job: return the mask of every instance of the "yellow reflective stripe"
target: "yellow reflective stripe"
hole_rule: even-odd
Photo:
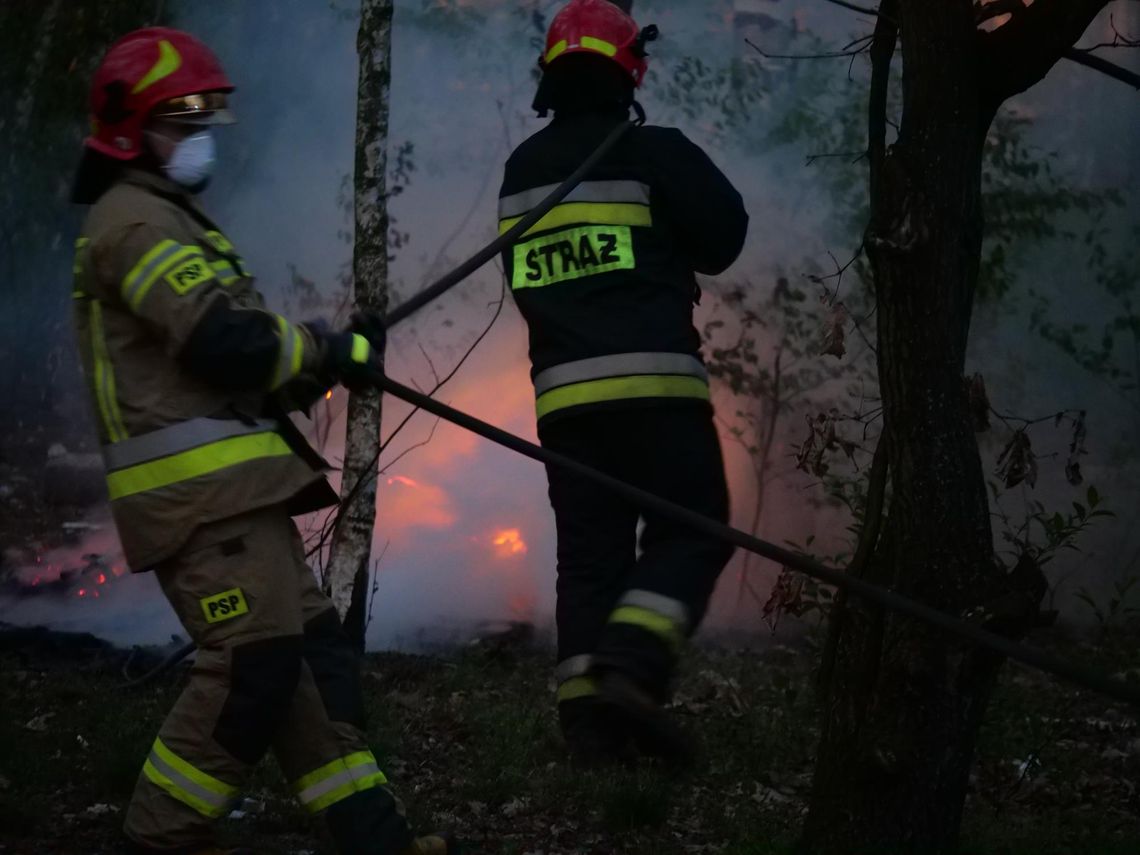
[[[158,82],[176,72],[182,66],[182,57],[174,46],[168,41],[164,39],[159,42],[159,57],[155,64],[138,82],[131,90],[132,94],[138,94]]]
[[[513,246],[512,290],[547,286],[561,282],[623,269],[636,269],[631,230],[628,226],[582,226],[550,233]]]
[[[353,334],[352,341],[352,345],[350,357],[353,362],[363,364],[368,363],[371,347],[367,339],[358,334]]]
[[[335,760],[306,775],[294,782],[294,788],[302,804],[311,812],[319,812],[355,793],[385,784],[388,780],[379,769],[374,755],[369,751],[361,751]]]
[[[75,242],[75,255],[73,261],[73,274],[77,276],[82,273],[82,266],[80,263],[80,255],[83,249],[90,243],[90,239],[86,237],[80,237]]]
[[[210,244],[221,253],[230,253],[236,248],[222,233],[213,230],[205,232],[205,236]]]
[[[215,778],[206,773],[199,770],[172,752],[160,739],[156,739],[152,749],[159,758],[192,782],[217,795],[226,798],[231,797],[237,793],[238,788]]]
[[[609,57],[615,56],[617,52],[617,46],[602,39],[590,36],[584,36],[579,39],[581,47],[601,53]]]
[[[127,438],[128,434],[123,423],[117,400],[113,366],[106,345],[102,316],[102,306],[99,300],[91,300],[89,312],[89,330],[93,354],[93,379],[97,404],[108,439],[113,443]]]
[[[288,382],[300,373],[303,361],[304,342],[299,330],[280,315],[275,315],[278,326],[279,349],[277,365],[270,389],[276,389]]]
[[[567,50],[568,44],[567,40],[563,39],[550,48],[545,57],[547,64]]]
[[[211,262],[210,266],[216,276],[223,286],[227,286],[237,281],[241,278],[241,274],[227,261],[219,261]]]
[[[163,458],[109,473],[107,479],[111,499],[114,500],[188,480],[256,459],[292,455],[292,450],[281,436],[275,432],[264,432],[228,438]]]
[[[205,258],[198,246],[183,246],[169,240],[164,240],[146,254],[124,278],[122,285],[122,294],[132,310],[137,310],[142,301],[153,285],[159,278],[179,265],[192,259],[199,258],[206,264]]]
[[[583,697],[598,695],[598,689],[596,681],[593,677],[585,676],[577,676],[569,679],[560,684],[557,689],[556,698],[559,703]]]
[[[154,766],[149,758],[144,762],[143,773],[147,779],[167,793],[173,798],[187,805],[207,818],[217,818],[225,813],[225,807],[214,806],[178,785]]]
[[[683,629],[674,621],[664,616],[650,610],[636,606],[621,606],[610,615],[609,622],[627,624],[638,626],[660,637],[675,651],[680,649],[684,642],[684,636]]]
[[[556,388],[539,396],[536,401],[536,412],[539,419],[554,411],[577,405],[632,398],[660,397],[665,398],[694,398],[708,401],[710,397],[707,382],[698,377],[667,375],[635,375],[623,377],[605,378]]]
[[[647,205],[632,203],[614,203],[573,202],[557,205],[533,226],[525,232],[523,236],[568,225],[584,223],[608,225],[652,226],[651,208]],[[499,229],[500,234],[504,234],[523,218],[519,216],[500,220]]]

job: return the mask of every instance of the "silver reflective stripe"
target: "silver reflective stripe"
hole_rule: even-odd
[[[588,653],[569,657],[558,664],[555,670],[556,682],[562,683],[572,678],[587,674],[592,664],[592,658]]]
[[[231,798],[214,792],[193,781],[165,762],[153,749],[148,758],[154,768],[179,788],[220,811],[224,811]]]
[[[171,426],[120,441],[103,447],[102,452],[108,471],[115,471],[185,451],[223,439],[274,430],[279,425],[273,420],[258,420],[251,424],[235,420],[224,420],[205,418],[194,418]]]
[[[618,606],[634,606],[653,612],[667,618],[682,627],[688,627],[689,611],[687,606],[682,602],[655,592],[638,589],[627,591],[619,601]]]
[[[376,762],[369,762],[358,766],[347,768],[343,771],[310,786],[299,793],[298,797],[302,804],[308,805],[330,792],[348,783],[381,773]]]
[[[650,204],[650,186],[643,183],[627,180],[583,181],[565,197],[560,204],[578,202]],[[550,184],[500,198],[499,203],[499,218],[504,219],[523,215],[535,207],[560,185]]]
[[[555,388],[575,383],[604,378],[634,375],[677,375],[692,376],[707,381],[708,375],[700,360],[691,355],[674,353],[641,352],[617,354],[586,359],[555,366],[539,373],[534,380],[536,396]]]

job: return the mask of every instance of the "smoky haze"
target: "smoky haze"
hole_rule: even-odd
[[[772,54],[814,53],[871,32],[867,20],[819,3],[749,2],[693,3],[639,0],[634,12],[662,28],[642,99],[651,121],[676,125],[708,150],[741,191],[752,218],[747,249],[731,270],[706,285],[697,323],[729,317],[713,348],[734,332],[729,290],[742,289],[760,306],[783,276],[809,293],[812,306],[821,289],[804,275],[830,270],[829,251],[844,262],[858,245],[857,214],[837,204],[835,176],[844,169],[863,180],[853,157],[815,160],[810,121],[826,133],[836,104],[853,98],[846,60],[765,60],[744,42],[746,37]],[[337,312],[351,255],[349,208],[356,104],[355,3],[344,2],[183,0],[166,4],[170,21],[211,43],[238,87],[234,101],[241,123],[219,133],[221,169],[202,201],[241,249],[271,305],[299,320]],[[396,2],[389,153],[409,164],[389,205],[398,239],[391,271],[395,300],[413,293],[496,235],[495,204],[503,163],[510,149],[542,125],[529,109],[539,29],[534,16],[552,14],[558,3]],[[415,646],[484,620],[527,619],[546,625],[553,610],[555,550],[544,472],[535,464],[422,414],[413,417],[385,453],[374,556],[381,556],[368,640],[371,646]],[[982,372],[996,410],[1032,418],[1065,409],[1088,410],[1090,438],[1081,489],[1066,483],[1063,465],[1070,434],[1047,426],[1040,435],[1041,473],[1037,486],[1007,492],[1003,506],[1016,513],[1030,500],[1065,509],[1093,483],[1119,517],[1099,523],[1075,551],[1050,564],[1067,615],[1082,619],[1070,596],[1084,585],[1099,592],[1136,570],[1140,541],[1133,514],[1140,466],[1132,440],[1140,405],[1029,330],[1028,303],[1009,299],[979,306],[968,373]],[[1077,188],[1133,190],[1140,175],[1140,100],[1125,86],[1063,63],[1016,108],[1030,123],[1024,140],[1034,159],[1057,151],[1056,169]],[[460,359],[493,316],[503,286],[500,271],[490,265],[392,333],[386,362],[393,377],[428,388]],[[532,440],[535,435],[524,326],[508,297],[495,326],[439,396],[448,403]],[[179,628],[150,576],[117,578],[115,596],[0,600],[0,620],[90,629],[120,641],[162,641]],[[795,470],[793,457],[804,436],[805,407],[779,422],[759,533],[777,542],[815,540],[813,550],[843,560],[849,517],[821,499],[816,477]],[[1055,317],[1086,320],[1095,329],[1113,312],[1057,243],[1040,239],[1018,255],[1014,294],[1040,293]],[[737,525],[751,528],[757,492],[749,453],[731,432],[751,406],[723,386],[715,388]],[[724,574],[711,619],[719,627],[760,627],[757,601],[765,599],[779,568],[757,561],[748,570],[754,593],[742,595],[739,555]],[[62,291],[68,286],[70,232],[30,253],[24,270]],[[341,455],[345,393],[339,389],[318,413],[324,452],[335,464]],[[106,527],[92,539],[50,556],[50,563],[78,563],[85,552],[115,553],[103,509],[90,516]],[[84,421],[85,394],[73,367],[55,374],[71,421]],[[1116,210],[1109,250],[1127,245],[1137,212],[1130,199]],[[385,437],[405,417],[407,408],[390,398],[384,408]],[[1003,437],[982,435],[983,463],[992,472]],[[869,345],[849,330],[848,360],[867,360]],[[1137,12],[1117,10],[1117,27],[1140,33]],[[55,298],[37,298],[43,311],[57,317],[67,306]],[[851,408],[844,382],[835,382],[826,394]],[[734,87],[754,80],[766,87],[746,99]],[[850,64],[855,84],[866,79],[866,57]],[[1099,41],[1108,23],[1097,22],[1087,40]],[[775,344],[761,328],[759,352]],[[720,88],[705,86],[711,68]],[[20,349],[19,334],[3,346]]]

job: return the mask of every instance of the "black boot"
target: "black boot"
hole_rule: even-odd
[[[618,709],[595,696],[578,698],[560,703],[558,707],[561,728],[568,751],[573,762],[586,767],[630,764],[637,758],[627,720]]]
[[[638,750],[649,756],[659,758],[675,769],[691,768],[694,760],[694,751],[689,739],[654,696],[640,686],[633,680],[619,671],[606,669],[596,676],[600,700],[621,713],[627,720]]]

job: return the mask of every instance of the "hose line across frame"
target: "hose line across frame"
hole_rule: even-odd
[[[946,613],[893,591],[797,554],[688,509],[608,475],[573,459],[544,448],[451,407],[385,376],[376,380],[380,390],[533,460],[559,467],[600,485],[640,507],[722,541],[744,549],[889,610],[919,620],[952,636],[1105,696],[1140,707],[1140,687],[1054,656],[1044,650],[1017,642],[991,632],[979,625]]]

